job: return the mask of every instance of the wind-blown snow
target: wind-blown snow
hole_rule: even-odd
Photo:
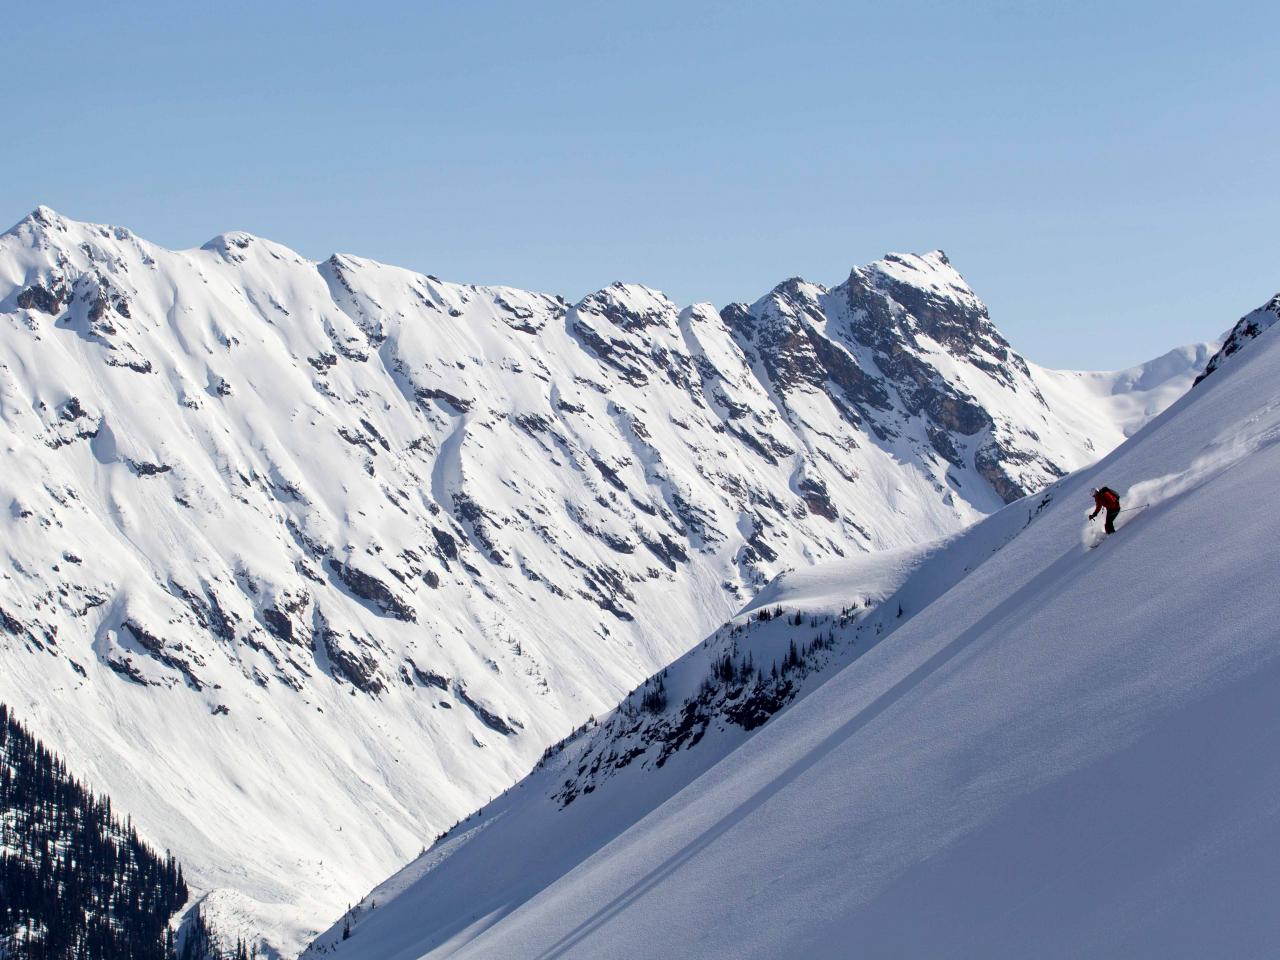
[[[1194,352],[1135,376],[1058,375],[1032,367],[1001,337],[978,299],[941,254],[888,256],[831,289],[791,280],[749,305],[679,307],[648,287],[617,283],[573,304],[551,294],[456,284],[344,254],[316,263],[264,238],[227,232],[197,250],[166,251],[121,228],[77,222],[42,207],[0,238],[0,512],[6,556],[0,575],[0,696],[85,779],[130,814],[150,841],[174,851],[231,935],[259,933],[283,950],[298,944],[453,823],[521,777],[549,745],[686,651],[783,570],[936,540],[1093,459],[1188,385],[1200,364]]]
[[[1280,462],[1280,338],[1268,332],[1108,457],[905,561],[793,576],[770,589],[778,617],[729,623],[669,670],[667,706],[641,710],[636,697],[555,752],[525,781],[451,834],[353,911],[349,941],[330,931],[315,942],[313,954],[340,958],[799,957],[1184,957],[1269,955],[1280,940],[1280,753],[1280,650],[1275,641],[1280,598],[1267,579],[1280,562],[1280,517],[1268,507]],[[736,705],[757,697],[788,638],[816,651],[788,675],[799,688],[788,705],[752,733],[733,720]],[[1081,550],[1076,535],[1093,487],[1106,483],[1138,507],[1096,551]],[[728,654],[738,663],[750,651],[764,674],[703,684],[704,712],[689,709],[687,681]],[[662,717],[709,718],[698,737],[673,741]],[[895,567],[905,575],[891,594],[864,604],[867,584],[893,588]],[[846,607],[834,609],[841,575]]]

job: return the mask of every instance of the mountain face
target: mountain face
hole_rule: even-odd
[[[318,263],[250,234],[224,234],[197,250],[166,251],[121,228],[74,222],[42,207],[0,238],[0,434],[8,468],[0,476],[7,561],[0,573],[0,693],[69,764],[109,792],[152,841],[179,854],[206,911],[228,935],[260,931],[287,950],[454,822],[517,780],[549,745],[688,649],[781,571],[945,536],[1103,454],[1184,391],[1209,350],[1190,347],[1130,372],[1093,374],[1047,372],[1016,354],[943,254],[887,256],[831,289],[791,279],[750,305],[677,307],[655,290],[618,283],[572,304],[557,296],[456,284],[343,254]]]
[[[338,960],[684,957],[1137,957],[1265,956],[1280,937],[1277,894],[1280,655],[1274,636],[1280,593],[1259,590],[1251,573],[1280,563],[1280,516],[1258,508],[1280,469],[1280,337],[1264,330],[1223,368],[1100,462],[935,543],[822,563],[780,576],[743,611],[604,715],[549,750],[536,770],[354,906],[305,956]],[[1105,483],[1121,491],[1124,508],[1112,538],[1085,519],[1091,488]]]

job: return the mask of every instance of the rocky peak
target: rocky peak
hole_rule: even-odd
[[[884,344],[887,337],[913,341],[920,333],[929,337],[957,356],[966,355],[980,345],[990,345],[1007,352],[1008,344],[991,323],[987,309],[940,250],[924,255],[889,254],[869,266],[853,269],[843,291],[852,315],[861,314],[858,339],[873,345]]]
[[[124,227],[77,221],[67,218],[46,205],[39,205],[28,215],[3,234],[3,236],[17,235],[24,238],[36,249],[46,249],[52,245],[66,247],[76,242],[95,248],[91,253],[100,256],[102,241],[137,241],[131,231]]]
[[[885,444],[917,443],[923,455],[940,457],[953,471],[976,471],[1004,501],[1016,499],[1061,474],[1066,465],[1044,455],[1037,433],[1013,428],[1002,412],[1009,404],[1045,405],[1028,366],[991,323],[987,310],[941,250],[923,254],[889,254],[869,266],[853,268],[847,282],[830,291],[797,278],[787,280],[750,306],[732,305],[722,313],[724,324],[764,371],[794,420],[804,418],[802,394],[826,393],[845,423]]]
[[[3,235],[39,233],[52,230],[64,232],[68,229],[67,221],[53,209],[44,205],[39,205],[30,213],[7,230]]]
[[[666,296],[659,292],[640,285],[615,282],[608,287],[589,295],[567,312],[567,327],[596,357],[622,375],[629,384],[640,386],[646,384],[654,371],[661,370],[680,383],[688,382],[686,364],[672,365],[669,348],[679,342],[679,310]]]
[[[66,224],[62,217],[53,209],[44,205],[38,205],[23,222],[29,222],[43,227],[66,230]]]
[[[776,285],[767,297],[762,299],[795,304],[817,304],[820,297],[826,293],[826,288],[799,277],[792,277]]]
[[[763,326],[772,328],[774,337],[780,336],[806,322],[820,322],[824,319],[821,299],[826,293],[825,288],[797,277],[789,279],[779,284],[752,305],[751,310],[757,317],[757,330]]]
[[[609,286],[585,297],[576,305],[575,310],[580,314],[589,314],[605,318],[620,330],[637,331],[656,325],[670,327],[674,325],[679,312],[677,307],[662,293],[641,285],[615,282]]]
[[[51,250],[65,242],[64,236],[70,229],[65,220],[51,208],[41,205],[0,235],[0,243],[10,246],[16,243],[34,250]]]
[[[249,233],[241,231],[232,231],[215,236],[201,246],[202,250],[218,254],[222,259],[237,262],[244,262],[247,252],[256,244],[261,245],[262,241],[257,237]]]

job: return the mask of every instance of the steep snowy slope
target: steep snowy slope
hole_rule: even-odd
[[[523,775],[546,746],[694,644],[781,570],[944,536],[1107,450],[1139,419],[1183,390],[1198,366],[1191,355],[1129,380],[1055,375],[1032,367],[1001,338],[981,303],[942,254],[887,256],[830,290],[793,279],[751,305],[676,307],[654,290],[618,283],[573,305],[551,295],[458,285],[346,255],[316,263],[261,238],[229,233],[194,251],[165,251],[120,228],[78,223],[42,207],[0,238],[0,429],[5,560],[0,572],[0,699],[13,704],[46,742],[130,813],[151,841],[180,855],[220,927],[294,945],[453,822]]]
[[[1280,596],[1268,583],[1280,560],[1280,518],[1270,506],[1280,465],[1280,338],[1270,331],[1106,459],[989,518],[948,542],[792,576],[772,586],[755,610],[723,628],[596,726],[563,744],[524,782],[450,834],[318,940],[309,955],[343,958],[776,957],[1183,957],[1272,955],[1280,938],[1280,713],[1280,649],[1275,642]],[[1089,489],[1102,481],[1126,493],[1119,533],[1092,549]],[[750,734],[755,708],[774,708],[779,695],[791,705]]]

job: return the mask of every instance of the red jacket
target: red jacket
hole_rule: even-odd
[[[1095,513],[1103,509],[1112,510],[1120,510],[1120,501],[1117,494],[1109,488],[1105,487],[1094,493],[1094,497],[1096,508]]]

